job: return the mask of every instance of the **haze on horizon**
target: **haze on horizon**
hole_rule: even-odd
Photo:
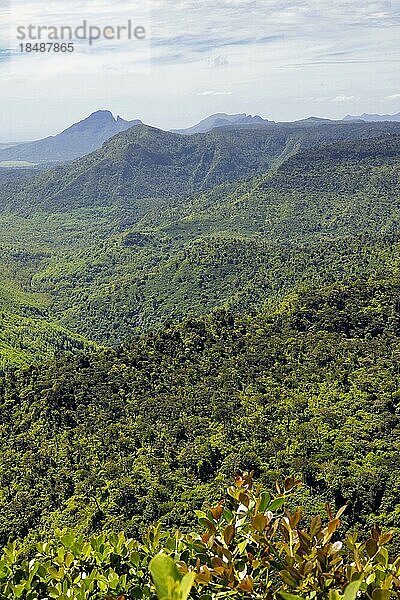
[[[391,114],[400,111],[399,48],[400,0],[337,0],[327,3],[322,0],[226,0],[210,1],[181,0],[172,4],[167,0],[149,0],[145,2],[117,0],[112,3],[102,0],[72,1],[62,7],[54,0],[0,0],[0,141],[22,141],[54,134],[99,109],[108,109],[128,120],[139,118],[144,122],[165,129],[187,127],[216,112],[257,114],[276,121],[300,119],[312,115],[333,118],[365,112]],[[124,40],[96,44],[92,47],[79,43],[73,56],[24,55],[19,52],[15,32],[16,26],[31,22],[46,24],[78,24],[86,17],[95,23],[119,24],[130,18],[136,23],[145,24],[148,31],[148,41],[140,47]]]

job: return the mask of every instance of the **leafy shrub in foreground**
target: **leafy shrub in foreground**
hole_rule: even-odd
[[[57,532],[54,540],[37,545],[37,555],[30,561],[21,559],[15,542],[4,548],[0,561],[0,599],[19,598],[26,600],[47,600],[51,598],[62,600],[124,600],[154,598],[156,592],[160,600],[186,600],[189,594],[195,599],[206,600],[217,598],[249,598],[271,600],[353,600],[358,597],[370,600],[387,600],[400,597],[400,557],[393,561],[386,547],[392,536],[374,527],[370,538],[364,542],[359,541],[356,534],[348,534],[342,542],[338,533],[345,506],[334,515],[327,505],[328,520],[324,523],[320,516],[315,516],[307,527],[301,525],[301,511],[290,512],[285,505],[301,482],[292,477],[286,479],[283,485],[277,484],[277,493],[272,494],[253,484],[251,473],[238,473],[224,501],[196,513],[203,533],[162,533],[159,526],[151,528],[141,541],[127,539],[123,533],[95,535],[88,540],[70,533]]]

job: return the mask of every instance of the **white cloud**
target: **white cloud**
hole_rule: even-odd
[[[200,96],[228,96],[232,95],[232,92],[230,91],[219,91],[207,90],[197,94]]]
[[[23,76],[38,81],[49,80],[54,65],[58,64],[58,71],[65,74],[74,73],[83,78],[87,73],[102,72],[125,61],[125,66],[140,62],[150,64],[150,45],[149,32],[146,40],[128,39],[127,26],[129,20],[133,31],[136,26],[143,26],[146,31],[150,32],[150,3],[140,3],[136,0],[130,0],[129,4],[122,0],[113,0],[112,4],[104,0],[71,0],[66,8],[57,0],[10,0],[6,19],[2,19],[0,26],[0,47],[10,48],[15,59],[10,72],[19,78]],[[55,56],[52,52],[44,56],[21,53],[19,46],[21,42],[46,42],[52,40],[46,36],[50,29],[57,30],[59,34],[62,27],[73,33],[73,40],[68,39],[69,33],[65,33],[67,41],[74,41],[75,49],[73,54]],[[125,28],[120,31],[121,39],[105,39],[103,35],[90,46],[88,40],[75,39],[74,32],[79,27],[82,32],[84,22],[87,36],[91,27],[102,30],[109,26],[113,28],[115,38],[118,26]],[[29,26],[33,27],[33,39],[29,39]],[[25,37],[21,39],[22,31]]]
[[[400,100],[400,93],[395,94],[389,95],[385,97],[385,100],[393,101]]]
[[[360,99],[353,96],[339,95],[334,97],[328,96],[323,96],[313,97],[315,96],[303,97],[297,98],[298,101],[307,102],[325,103],[330,102],[334,102],[338,103],[349,102],[355,101]]]
[[[334,101],[332,102],[337,102],[342,103],[355,101],[357,98],[354,96],[339,95],[331,99]]]

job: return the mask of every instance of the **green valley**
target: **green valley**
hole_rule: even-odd
[[[163,185],[163,197],[143,197],[131,202],[126,200],[138,184],[135,169],[126,171],[125,162],[139,163],[140,189],[145,190],[143,165],[129,139],[133,136],[149,149],[164,142],[170,153],[170,140],[173,135],[138,126],[106,143],[103,150],[74,164],[51,171],[26,182],[3,187],[2,194],[16,202],[15,213],[4,209],[0,217],[4,245],[40,256],[31,272],[28,291],[45,295],[49,300],[51,313],[61,326],[98,343],[117,344],[137,331],[143,331],[168,319],[180,319],[189,314],[203,314],[219,306],[242,312],[272,302],[307,282],[317,285],[397,272],[399,194],[400,136],[383,136],[378,126],[374,130],[380,136],[368,140],[336,143],[313,150],[304,149],[268,173],[238,181],[222,183],[211,190],[187,196],[172,196],[174,167],[167,166],[164,181],[157,176],[157,185]],[[123,188],[118,193],[124,202],[111,195],[106,203],[89,186],[89,176],[104,193],[113,180],[104,174],[107,152]],[[238,135],[251,144],[259,162],[257,147],[271,141],[264,127],[257,131],[257,140],[250,128],[239,129]],[[231,139],[233,130],[192,137],[178,136],[180,153],[184,144],[197,145],[197,139]],[[322,125],[303,127],[298,130],[307,132],[313,143],[322,137]],[[372,130],[352,125],[346,136],[371,135]],[[332,136],[333,129],[342,140],[344,126],[327,125],[326,138]],[[148,173],[158,170],[159,160],[148,154]],[[232,173],[221,171],[219,177],[230,178]],[[45,205],[38,204],[38,196],[47,198]],[[64,205],[71,193],[74,197],[72,204]],[[121,165],[115,156],[125,156]],[[69,181],[61,186],[62,176]],[[243,173],[243,164],[235,177]],[[113,151],[118,144],[119,154]]]

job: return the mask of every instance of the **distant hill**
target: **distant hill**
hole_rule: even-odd
[[[370,114],[365,113],[359,116],[348,115],[344,117],[343,121],[355,121],[374,122],[378,122],[391,121],[400,122],[400,112],[392,115],[388,115]]]
[[[295,121],[294,124],[299,125],[308,126],[315,125],[317,125],[315,126],[327,124],[325,125],[334,124],[339,122],[341,121],[337,121],[325,118],[310,116],[310,117],[303,119]]]
[[[112,206],[116,208],[129,208],[138,219],[147,205],[142,200],[147,198],[152,206],[165,206],[165,200],[180,197],[187,197],[212,188],[223,183],[232,182],[266,173],[280,165],[303,148],[318,147],[326,143],[346,142],[392,134],[400,134],[400,123],[327,123],[317,124],[313,122],[308,126],[304,123],[271,124],[267,127],[242,126],[219,128],[205,134],[185,136],[163,131],[144,125],[139,125],[119,134],[106,142],[102,148],[74,162],[45,172],[33,178],[7,184],[0,188],[0,211],[21,212],[31,214],[38,210],[53,212],[100,206]]]
[[[0,149],[0,163],[4,161],[28,161],[33,163],[52,162],[63,162],[73,160],[100,148],[104,142],[118,133],[136,125],[141,124],[140,120],[127,121],[119,117],[115,118],[110,111],[101,110],[94,113],[55,136],[50,136],[40,140],[16,145],[11,147]]]
[[[240,125],[268,124],[271,121],[266,120],[259,116],[252,116],[244,113],[236,114],[217,113],[208,117],[191,127],[184,129],[173,130],[174,133],[178,133],[184,135],[192,135],[198,133],[205,133],[215,128],[222,127]]]

